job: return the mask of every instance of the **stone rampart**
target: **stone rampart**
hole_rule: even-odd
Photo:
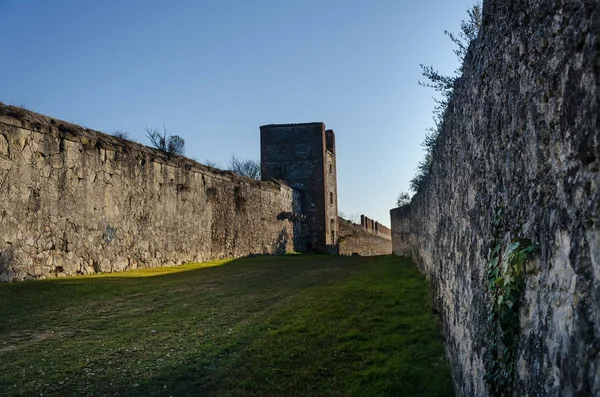
[[[367,232],[361,225],[355,224],[350,221],[339,217],[338,221],[340,233],[339,240],[339,254],[346,255],[358,254],[362,256],[387,255],[392,254],[392,243],[390,239],[382,236]]]
[[[513,374],[514,395],[583,396],[600,395],[600,10],[599,1],[524,1],[484,0],[482,28],[465,59],[463,77],[455,84],[455,92],[444,118],[443,128],[437,145],[428,183],[412,200],[412,204],[391,211],[394,253],[410,254],[431,282],[435,302],[441,316],[446,344],[458,395],[483,396],[491,392],[485,380],[490,364],[502,359],[502,355],[494,357],[491,352],[495,349],[489,322],[494,321],[491,294],[499,288],[486,269],[497,243],[505,254],[511,241],[529,241],[534,249],[532,259],[525,268],[525,287],[518,314]],[[514,282],[503,277],[503,283]]]
[[[169,156],[158,150],[21,109],[0,104],[0,280],[19,280],[122,270],[180,264],[185,262],[268,253],[281,253],[294,250],[294,226],[290,218],[280,214],[298,212],[297,196],[288,186],[251,180],[208,167],[183,157]]]
[[[364,215],[361,215],[361,228],[367,232],[373,234],[380,236],[387,239],[391,239],[391,229],[387,227],[372,219],[371,219]]]

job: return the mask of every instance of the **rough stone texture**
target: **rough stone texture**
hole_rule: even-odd
[[[17,108],[0,104],[0,280],[7,281],[113,271],[178,264],[185,262],[266,253],[281,253],[295,250],[294,243],[301,244],[290,219],[281,213],[299,213],[298,198],[289,186],[255,181],[204,166],[186,158],[167,155],[160,151]]]
[[[348,255],[357,254],[363,256],[388,255],[392,253],[392,241],[388,238],[368,232],[360,225],[351,222],[339,217],[340,236],[339,240],[339,253],[342,255]]]
[[[393,254],[401,256],[411,257],[413,248],[416,242],[416,236],[412,230],[411,225],[412,219],[410,211],[411,211],[411,206],[410,204],[390,210],[391,226],[391,233]]]
[[[322,122],[296,124],[278,124],[261,126],[261,174],[264,179],[276,179],[284,182],[300,193],[302,212],[307,218],[302,224],[302,235],[306,245],[297,249],[302,252],[313,251],[324,253],[338,253],[337,235],[339,235],[337,221],[337,194],[335,152],[335,136],[332,130],[326,130]]]
[[[325,131],[326,138],[325,167],[324,171],[325,179],[326,204],[325,206],[326,212],[325,216],[328,223],[328,228],[326,234],[326,245],[330,253],[339,253],[339,247],[338,243],[339,235],[338,212],[337,185],[337,176],[335,150],[335,135],[333,130],[329,129]]]
[[[536,254],[527,271],[526,290],[520,313],[521,331],[517,351],[514,395],[587,396],[600,394],[600,167],[600,1],[518,1],[493,0],[484,2],[482,30],[467,55],[463,76],[455,87],[455,95],[448,108],[427,187],[413,198],[411,206],[391,210],[394,253],[410,254],[431,281],[435,302],[441,314],[448,355],[459,395],[486,395],[484,362],[489,345],[486,335],[486,320],[490,310],[490,297],[486,286],[485,265],[490,256],[493,211],[499,206],[505,207],[501,227],[505,238],[521,237],[530,239],[536,248]]]

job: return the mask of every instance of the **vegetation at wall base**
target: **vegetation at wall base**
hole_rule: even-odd
[[[91,276],[34,281],[0,285],[0,360],[3,364],[0,379],[1,395],[216,395],[341,395],[380,396],[393,395],[444,396],[453,394],[453,387],[437,322],[432,313],[427,282],[409,260],[392,256],[370,257],[342,257],[323,255],[264,256]]]
[[[486,372],[485,379],[490,389],[490,396],[512,396],[516,346],[520,331],[519,310],[525,286],[525,264],[534,249],[531,242],[525,239],[518,238],[512,239],[502,250],[502,239],[501,222],[503,210],[499,206],[495,212],[493,222],[493,232],[494,238],[491,257],[486,266],[488,285],[492,301],[491,306],[491,312],[488,318],[488,325],[490,333],[490,344],[486,364]]]

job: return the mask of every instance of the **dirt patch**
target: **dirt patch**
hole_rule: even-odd
[[[73,331],[22,331],[20,332],[13,332],[5,336],[5,340],[0,343],[0,353],[3,353],[16,350],[34,343],[55,339],[62,338],[73,335]]]

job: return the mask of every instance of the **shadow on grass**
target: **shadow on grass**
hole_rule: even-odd
[[[452,387],[436,322],[431,313],[426,282],[410,262],[394,257],[335,257],[323,255],[243,258],[212,267],[205,267],[147,277],[118,276],[80,277],[0,286],[0,316],[5,319],[0,326],[0,334],[7,343],[0,345],[0,361],[8,363],[0,378],[0,394],[95,395],[450,395]]]

